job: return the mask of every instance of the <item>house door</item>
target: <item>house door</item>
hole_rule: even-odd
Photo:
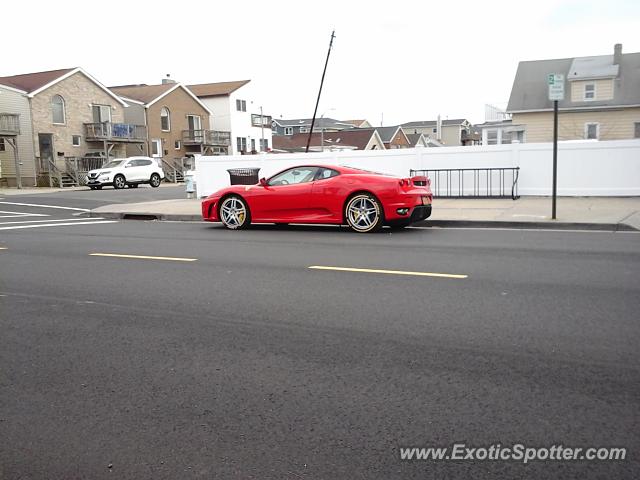
[[[40,172],[49,172],[49,161],[54,162],[53,147],[53,134],[38,134],[39,143],[40,159]]]
[[[189,131],[201,130],[202,129],[201,124],[201,117],[196,115],[188,115],[187,117],[188,123],[188,127]]]
[[[162,139],[152,139],[151,144],[151,151],[152,155],[151,156],[155,158],[163,157],[162,143]]]

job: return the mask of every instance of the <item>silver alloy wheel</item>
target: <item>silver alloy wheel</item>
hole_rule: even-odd
[[[375,228],[379,224],[380,212],[379,205],[374,199],[367,195],[358,195],[351,199],[346,209],[347,215],[347,220],[350,226],[355,230],[359,232],[366,232]]]
[[[233,229],[237,229],[243,226],[247,219],[247,210],[244,202],[237,197],[233,196],[224,200],[221,205],[219,212],[222,223],[228,228]]]
[[[123,175],[116,175],[116,177],[114,179],[114,187],[117,189],[123,189],[126,185],[126,181]]]
[[[150,185],[155,188],[160,186],[161,181],[160,176],[156,173],[155,173],[151,175],[150,181]]]

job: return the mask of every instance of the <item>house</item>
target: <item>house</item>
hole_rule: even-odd
[[[25,92],[11,87],[0,85],[0,186],[35,186],[37,182],[37,171],[35,162],[30,105],[29,98]]]
[[[17,184],[15,164],[20,167],[20,175],[25,177],[27,184],[43,183],[48,176],[49,185],[54,177],[60,185],[65,179],[71,184],[78,183],[79,160],[89,153],[98,152],[103,158],[109,155],[124,155],[127,144],[143,144],[146,139],[146,127],[142,124],[124,124],[124,109],[128,104],[81,68],[65,69],[0,77],[2,92],[0,96],[0,112],[19,116],[19,134],[17,136],[19,163],[8,159],[6,132],[4,138],[4,152],[0,152],[3,174],[9,184]],[[26,145],[27,137],[31,137],[31,146]]]
[[[411,148],[411,143],[400,126],[390,126],[388,127],[376,127],[377,130],[383,142],[386,149]]]
[[[524,143],[524,128],[522,125],[514,124],[512,119],[488,121],[473,126],[472,131],[476,132],[480,136],[482,145],[495,145],[517,143]]]
[[[273,135],[292,135],[300,133],[308,133],[311,128],[312,118],[304,119],[274,119],[272,125]],[[314,128],[314,132],[318,132],[323,130],[326,132],[333,132],[356,128],[352,123],[347,122],[325,117],[315,118]]]
[[[469,133],[471,128],[471,123],[465,119],[450,119],[441,120],[437,120],[421,121],[415,121],[404,123],[401,126],[405,134],[411,134],[422,133],[436,140],[444,146],[460,146],[464,144],[465,138]]]
[[[341,122],[343,123],[347,123],[352,125],[356,128],[372,128],[372,126],[367,120],[363,119],[358,119],[360,120],[345,120]]]
[[[365,150],[384,150],[385,148],[378,132],[374,129],[349,129],[349,130],[326,132],[320,132],[311,134],[310,151]],[[273,137],[274,146],[273,144],[274,151],[281,152],[305,152],[307,143],[309,137],[308,133],[297,133],[292,135],[277,135]],[[320,147],[324,144],[324,148]]]
[[[406,136],[410,143],[411,147],[439,147],[443,146],[440,143],[421,133],[417,133],[415,134],[407,134]]]
[[[230,141],[229,132],[214,131],[210,129],[209,121],[210,111],[186,86],[167,78],[161,84],[149,85],[145,84],[111,87],[112,91],[123,99],[129,105],[125,110],[125,120],[129,122],[142,122],[147,125],[148,135],[145,151],[148,155],[161,159],[169,179],[174,181],[179,180],[175,175],[180,176],[185,167],[183,159],[198,154],[212,154],[218,151],[228,149]],[[129,156],[141,154],[135,148],[129,147],[127,152]]]
[[[231,142],[228,154],[255,153],[259,151],[266,152],[270,150],[272,146],[271,116],[264,113],[261,102],[256,99],[254,90],[250,84],[250,80],[235,81],[189,85],[190,89],[211,112],[210,121],[212,129],[230,132]]]
[[[520,62],[515,77],[507,109],[512,116],[512,123],[521,127],[521,142],[551,142],[553,138],[553,102],[548,99],[548,74],[563,74],[565,78],[565,99],[558,102],[558,140],[574,140],[581,139],[608,140],[640,138],[640,52],[623,54],[621,44],[615,44],[612,55],[606,55]]]

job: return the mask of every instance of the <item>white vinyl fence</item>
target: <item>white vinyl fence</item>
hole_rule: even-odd
[[[346,151],[338,152],[220,156],[200,156],[196,158],[196,172],[197,194],[200,199],[230,184],[228,168],[260,168],[259,177],[268,177],[279,171],[296,165],[323,164],[348,166],[405,177],[409,176],[410,170],[505,168],[519,167],[518,191],[520,195],[546,196],[551,194],[552,172],[552,143],[526,144],[505,145],[402,149],[371,151]],[[558,196],[640,196],[640,140],[624,140],[620,141],[608,141],[560,142],[558,148]],[[474,186],[465,184],[466,194]]]

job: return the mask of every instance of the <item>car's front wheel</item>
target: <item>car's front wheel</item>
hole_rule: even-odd
[[[222,201],[219,207],[219,218],[225,227],[231,229],[242,229],[247,227],[250,223],[250,214],[249,209],[245,201],[240,196],[229,196]]]
[[[365,233],[377,231],[382,227],[384,220],[382,207],[380,203],[373,195],[366,193],[354,195],[348,202],[345,209],[345,217],[350,228],[356,232],[361,233]]]
[[[119,174],[114,177],[113,184],[115,189],[124,189],[126,185],[126,180],[124,176],[120,174]]]
[[[161,178],[159,174],[155,173],[154,172],[151,176],[150,181],[150,185],[155,188],[159,187],[161,182]]]

